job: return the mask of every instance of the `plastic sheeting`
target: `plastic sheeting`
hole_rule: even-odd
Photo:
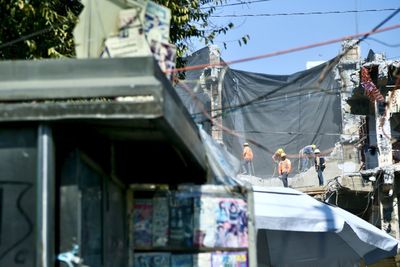
[[[199,128],[201,138],[204,144],[209,165],[212,171],[212,183],[214,184],[229,185],[233,186],[238,185],[244,185],[242,181],[235,179],[240,169],[240,164],[239,160],[227,151],[223,144],[219,144],[208,135],[205,130]]]
[[[210,98],[200,83],[200,76],[202,75],[203,69],[190,71],[185,72],[185,80],[177,84],[176,89],[181,99],[185,105],[192,117],[196,123],[201,124],[203,129],[210,134],[211,129],[211,125],[210,121],[204,113],[205,111],[210,113]],[[190,56],[186,58],[187,66],[204,64],[208,64],[209,60],[209,52],[208,48],[203,48]]]
[[[257,231],[257,262],[259,267],[266,266],[304,267],[313,266],[359,266],[360,259],[364,259],[366,264],[372,264],[379,260],[396,255],[399,244],[397,240],[385,232],[360,218],[340,208],[320,202],[304,193],[290,188],[264,187],[254,186],[253,190],[254,194],[254,212]]]
[[[231,153],[241,159],[243,142],[249,142],[254,154],[255,176],[267,178],[272,176],[274,169],[272,154],[279,148],[283,148],[291,161],[294,170],[290,176],[298,169],[298,153],[301,148],[307,145],[316,144],[323,153],[330,150],[340,138],[341,124],[340,86],[334,77],[333,71],[328,71],[320,82],[321,75],[329,62],[307,70],[290,75],[272,75],[248,72],[228,68],[224,77],[222,92],[222,117],[223,125],[232,131],[224,131],[223,138],[224,144]],[[196,122],[203,125],[205,129],[209,129],[210,122],[205,113],[210,111],[210,99],[205,86],[200,84],[198,80],[203,70],[187,71],[185,81],[177,87],[178,93]],[[187,58],[187,65],[206,64],[209,57],[207,48],[203,48]]]

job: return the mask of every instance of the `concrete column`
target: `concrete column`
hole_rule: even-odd
[[[390,112],[385,112],[382,114],[379,113],[378,103],[375,100],[376,129],[376,133],[377,145],[379,150],[378,159],[378,163],[379,167],[387,166],[393,164],[392,159],[392,155],[391,134],[391,128],[389,118],[390,120]]]
[[[211,101],[211,115],[213,119],[212,127],[211,131],[213,139],[219,141],[217,142],[223,143],[223,138],[221,126],[222,126],[222,115],[221,117],[222,109],[222,95],[221,95],[223,80],[226,70],[226,68],[222,68],[219,64],[220,64],[220,52],[218,46],[212,45],[209,48],[209,60],[211,65],[209,70],[210,76],[206,78],[210,79],[207,84],[209,84],[209,94]]]

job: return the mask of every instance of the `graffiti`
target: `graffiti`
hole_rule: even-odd
[[[24,197],[27,193],[33,186],[33,184],[28,182],[8,181],[0,181],[0,247],[0,263],[8,254],[12,252],[28,238],[33,232],[33,223],[27,212],[23,209],[22,205],[22,201]],[[3,230],[8,226],[5,223],[4,219],[7,213],[5,212],[6,204],[10,199],[5,199],[6,193],[5,187],[10,187],[14,189],[17,187],[21,187],[17,195],[12,197],[15,198],[15,206],[23,222],[26,223],[27,229],[25,232],[20,234],[20,237],[13,237],[6,240],[5,236],[7,232]],[[17,264],[22,264],[26,262],[29,251],[22,249],[15,253],[14,262]],[[10,224],[10,219],[6,221]],[[5,232],[1,232],[2,230]]]

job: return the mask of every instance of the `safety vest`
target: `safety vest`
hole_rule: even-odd
[[[253,153],[250,147],[246,146],[245,146],[243,150],[243,158],[246,160],[252,160],[253,158]]]
[[[285,172],[288,173],[292,172],[291,171],[291,163],[289,159],[285,159],[284,161],[280,161],[279,164],[279,173],[280,175]]]

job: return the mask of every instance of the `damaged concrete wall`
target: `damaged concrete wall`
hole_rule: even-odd
[[[360,166],[364,169],[374,168],[378,166],[386,166],[392,164],[392,141],[390,119],[390,113],[388,110],[388,102],[394,102],[393,106],[397,107],[397,99],[392,101],[387,101],[387,98],[394,99],[394,97],[387,97],[386,102],[382,92],[385,92],[388,81],[390,67],[398,62],[388,62],[382,54],[377,54],[370,51],[368,57],[364,62],[360,58],[360,49],[355,40],[350,40],[342,43],[342,50],[348,53],[342,58],[337,67],[337,78],[342,87],[342,95],[343,131],[340,142],[336,146],[335,151],[340,146],[354,145],[356,149],[352,151],[343,149],[341,151],[346,154],[342,154],[343,165],[352,165],[355,158],[359,160]],[[356,115],[352,114],[352,108],[349,103],[350,98],[353,98],[357,90],[361,91],[358,96],[360,101],[358,105],[366,106],[370,105],[370,110],[369,114],[361,115]],[[338,163],[339,167],[341,158],[337,157]],[[352,152],[354,152],[354,156],[349,156]],[[334,151],[336,156],[340,153]],[[349,161],[350,158],[354,160]]]
[[[384,95],[389,91],[387,87],[390,71],[397,62],[388,62],[382,54],[370,53],[366,61],[360,60],[360,49],[353,46],[355,41],[351,41],[343,43],[343,51],[350,50],[337,66],[337,78],[342,87],[342,96],[343,132],[340,140],[331,154],[331,159],[336,159],[337,167],[342,170],[342,176],[339,185],[352,190],[355,198],[357,193],[364,189],[369,190],[365,210],[371,223],[381,228],[393,236],[399,239],[399,231],[397,199],[400,193],[395,185],[395,172],[392,166],[393,162],[392,149],[393,138],[391,132],[390,116],[393,111],[398,112],[400,100],[397,93],[389,93],[385,99]],[[352,177],[351,171],[358,172],[363,170],[379,169],[365,179],[365,172],[359,177],[362,182],[355,186],[347,183]],[[358,90],[359,104],[364,106],[364,111],[369,111],[362,115],[351,114],[352,110],[349,99],[354,97]],[[348,197],[350,208],[352,199],[351,193]]]
[[[375,92],[369,95],[367,90],[372,88],[364,85],[365,93],[374,103],[374,114],[369,116],[371,117],[369,133],[370,137],[369,147],[376,146],[376,150],[378,157],[377,167],[370,163],[365,170],[361,171],[362,175],[371,181],[373,189],[371,190],[370,197],[372,201],[370,222],[398,239],[399,237],[399,220],[398,218],[399,210],[397,202],[400,195],[399,187],[395,185],[399,183],[400,167],[393,163],[393,144],[397,142],[398,135],[392,136],[391,118],[393,113],[397,113],[399,110],[398,102],[399,104],[398,92],[389,90],[395,89],[393,78],[396,77],[399,69],[398,61],[387,61],[383,54],[369,53],[367,61],[363,63],[363,67],[368,70]],[[381,100],[376,101],[375,97],[380,97],[378,94],[382,95]]]
[[[351,114],[351,108],[347,100],[352,96],[354,88],[360,87],[360,78],[359,74],[360,70],[360,47],[357,45],[355,40],[349,40],[342,43],[342,51],[348,51],[342,58],[336,68],[336,78],[341,86],[342,128],[342,132],[340,140],[336,145],[330,156],[332,160],[336,160],[338,169],[342,170],[342,176],[356,172],[358,172],[362,163],[358,150],[354,148],[360,141],[361,136],[360,135],[360,129],[365,121],[365,116]]]

